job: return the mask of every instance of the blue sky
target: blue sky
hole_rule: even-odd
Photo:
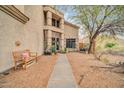
[[[72,18],[75,14],[75,12],[73,10],[71,5],[59,5],[55,6],[59,9],[59,11],[63,12],[65,20],[71,22],[73,22]]]

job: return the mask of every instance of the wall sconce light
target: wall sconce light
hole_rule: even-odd
[[[16,46],[20,46],[21,42],[20,41],[16,41],[15,44]]]

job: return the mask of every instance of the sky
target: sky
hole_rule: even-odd
[[[68,21],[72,21],[70,17],[71,17],[75,14],[74,13],[72,10],[71,5],[56,5],[57,9],[62,12],[63,12],[65,20]]]

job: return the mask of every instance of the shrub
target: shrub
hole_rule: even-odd
[[[64,51],[67,52],[67,48],[64,48]]]
[[[51,55],[51,51],[48,49],[47,48],[44,52],[45,55]]]
[[[112,48],[117,44],[113,43],[107,43],[105,46],[105,48]]]
[[[66,53],[67,52],[67,48],[65,48],[61,50],[61,53]]]

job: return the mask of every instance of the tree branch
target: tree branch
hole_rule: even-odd
[[[106,7],[105,11],[104,16],[100,25],[97,29],[95,33],[92,38],[93,39],[94,39],[98,36],[96,35],[99,35],[100,31],[99,31],[102,27],[106,19],[110,14],[111,16],[111,14],[115,9],[114,7],[107,15],[107,9],[108,11],[109,7],[110,6]]]

